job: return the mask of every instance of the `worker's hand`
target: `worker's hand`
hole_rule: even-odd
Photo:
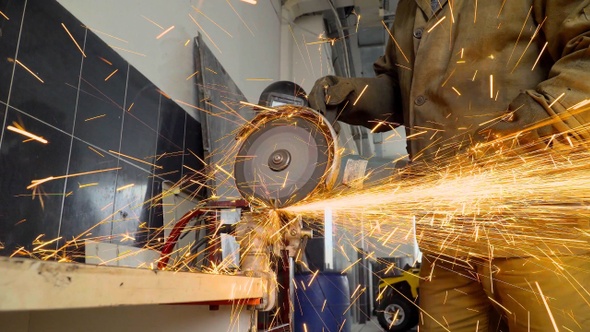
[[[348,78],[333,76],[326,76],[317,80],[308,97],[309,102],[311,107],[320,112],[333,124],[338,120],[349,124],[364,126],[378,132],[389,130],[394,126],[402,124],[402,115],[401,108],[396,104],[400,102],[399,91],[396,81],[388,75],[380,75],[373,78]]]
[[[481,132],[485,134],[488,141],[497,141],[500,145],[514,147],[518,146],[526,148],[526,150],[532,150],[546,146],[546,141],[558,131],[551,125],[551,117],[545,109],[545,108],[529,95],[525,93],[521,93],[518,97],[513,100],[505,114],[496,122],[487,129]]]
[[[341,111],[345,106],[344,104],[348,101],[348,97],[355,91],[355,87],[352,83],[350,79],[334,76],[325,76],[316,81],[308,97],[309,103],[312,108],[320,112],[332,123],[334,123],[338,115],[339,107]]]

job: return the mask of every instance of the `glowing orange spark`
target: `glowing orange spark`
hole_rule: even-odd
[[[72,40],[76,46],[83,56],[84,57],[86,57],[86,55],[83,50],[73,36],[67,28],[64,23],[61,23],[62,26],[66,32]]]
[[[209,35],[196,20],[190,13],[188,14],[191,19],[200,30],[214,46],[221,54],[222,52],[221,50]]]
[[[545,306],[547,310],[551,321],[554,328],[556,332],[559,332],[556,322],[552,313],[550,309],[545,296],[544,296],[539,284],[538,283],[536,280],[535,283],[542,299]]]
[[[246,81],[267,81],[269,82],[274,80],[271,78],[246,78]]]
[[[155,38],[158,39],[159,39],[169,32],[175,28],[175,26],[170,26],[170,27],[161,33]]]
[[[554,101],[550,103],[548,107],[550,108],[559,100],[565,95],[565,92],[564,92],[558,96]]]
[[[106,63],[111,66],[112,66],[112,63],[106,59],[102,57],[99,56],[98,58],[102,61]]]
[[[149,22],[160,28],[162,30],[164,30],[164,28],[160,25],[154,21],[148,18],[143,15],[139,15],[143,18]]]
[[[540,59],[543,53],[548,45],[548,41],[547,43],[546,41],[538,56],[531,69],[531,71],[533,71]]]
[[[7,129],[20,134],[24,136],[28,137],[41,143],[46,144],[48,143],[48,141],[42,137],[35,135],[29,132],[22,129],[17,128],[13,126],[9,125],[6,129]]]
[[[33,180],[31,181],[31,185],[27,186],[27,189],[31,189],[43,183],[50,181],[59,179],[75,177],[93,174],[119,170],[122,168],[120,167],[117,167],[113,168],[105,169],[83,172],[66,175],[58,176],[52,176],[39,180]]]
[[[114,71],[107,76],[104,80],[105,82],[111,78],[114,74],[118,72],[118,69],[115,69]]]
[[[406,61],[407,62],[409,63],[409,60],[394,37],[393,35],[383,20],[381,22],[385,29],[388,33],[390,37],[393,41],[397,48],[400,52]]]
[[[195,71],[195,72],[188,76],[186,79],[187,80],[191,79],[193,77],[199,73],[199,71]]]
[[[104,158],[104,155],[97,150],[92,147],[93,146],[88,146],[89,149],[94,152],[100,156]]]
[[[101,118],[106,117],[106,114],[103,114],[89,118],[85,119],[84,121],[86,122]]]
[[[223,27],[213,20],[206,15],[199,9],[193,6],[191,6],[195,11],[204,17],[221,30],[231,38],[233,38],[233,36],[226,30]]]
[[[114,49],[126,52],[132,54],[144,57],[146,57],[146,55],[141,53],[119,47],[117,47],[113,45],[107,45],[110,47]]]
[[[80,184],[79,182],[79,189],[85,188],[88,187],[96,186],[100,183],[96,182],[93,182],[95,183]]]
[[[83,25],[82,27],[86,28],[86,29],[90,30],[95,33],[101,34],[111,38],[115,39],[124,43],[128,43],[128,41],[123,39],[109,34],[99,30]]]
[[[237,15],[240,20],[249,31],[252,35],[253,36],[255,35],[248,25],[240,15],[230,2],[229,0],[226,0],[227,3],[235,14]]]
[[[440,19],[429,29],[426,31],[429,33],[437,26],[443,21],[446,19],[446,16],[444,16]]]
[[[42,83],[44,83],[44,81],[30,69],[17,59],[13,59],[9,58],[8,61],[12,62],[13,61],[23,68],[38,80]]]
[[[107,151],[118,156],[130,159],[138,162],[152,166],[156,168],[162,169],[164,167],[156,165],[152,163],[150,163],[141,159],[130,156],[113,150],[109,150]]]
[[[241,0],[242,2],[250,4],[255,5],[257,4],[257,0]]]
[[[367,84],[360,93],[359,95],[353,103],[353,106],[355,106],[362,96],[368,87],[368,84]]]
[[[0,15],[6,19],[7,20],[11,20],[7,17],[9,16],[7,16],[1,11],[0,10]]]
[[[136,184],[132,183],[130,184],[128,184],[117,188],[116,190],[117,192],[120,191],[133,187]]]

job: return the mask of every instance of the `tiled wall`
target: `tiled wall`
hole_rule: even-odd
[[[144,225],[154,227],[162,224],[161,210],[148,202],[160,190],[162,181],[177,181],[191,172],[185,165],[193,169],[202,169],[198,158],[203,154],[200,124],[148,80],[54,0],[0,0],[0,121],[2,125],[0,140],[0,246],[0,254],[8,255],[21,246],[31,251],[35,237],[44,234],[41,240],[62,239],[46,246],[52,250],[93,227],[89,236],[119,243],[125,233],[136,240],[126,239],[126,244],[141,244],[146,235]],[[8,126],[19,127],[49,141],[44,144],[7,129]],[[50,176],[58,177],[31,190],[26,189],[32,180],[44,179]],[[109,169],[115,170],[79,176],[74,176],[79,173]]]

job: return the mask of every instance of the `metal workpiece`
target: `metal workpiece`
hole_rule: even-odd
[[[273,208],[282,208],[300,201],[318,191],[330,190],[338,173],[339,159],[336,135],[331,125],[321,114],[307,107],[290,105],[286,105],[271,109],[265,109],[243,127],[237,136],[239,148],[234,165],[234,173],[236,185],[242,196],[254,205]]]
[[[280,242],[278,228],[269,218],[268,214],[246,212],[242,214],[242,219],[236,226],[236,234],[237,240],[240,244],[241,269],[243,276],[256,277],[261,278],[264,292],[261,303],[255,308],[264,311],[272,310],[276,306],[277,292],[277,282],[275,273],[271,268],[271,249],[274,243]]]

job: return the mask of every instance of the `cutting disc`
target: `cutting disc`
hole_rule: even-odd
[[[308,108],[296,106],[282,106],[274,110],[268,110],[259,114],[244,128],[239,136],[241,143],[235,162],[234,173],[237,187],[244,198],[252,203],[279,208],[288,206],[300,201],[316,191],[327,187],[333,182],[336,154],[335,133],[320,114]]]

